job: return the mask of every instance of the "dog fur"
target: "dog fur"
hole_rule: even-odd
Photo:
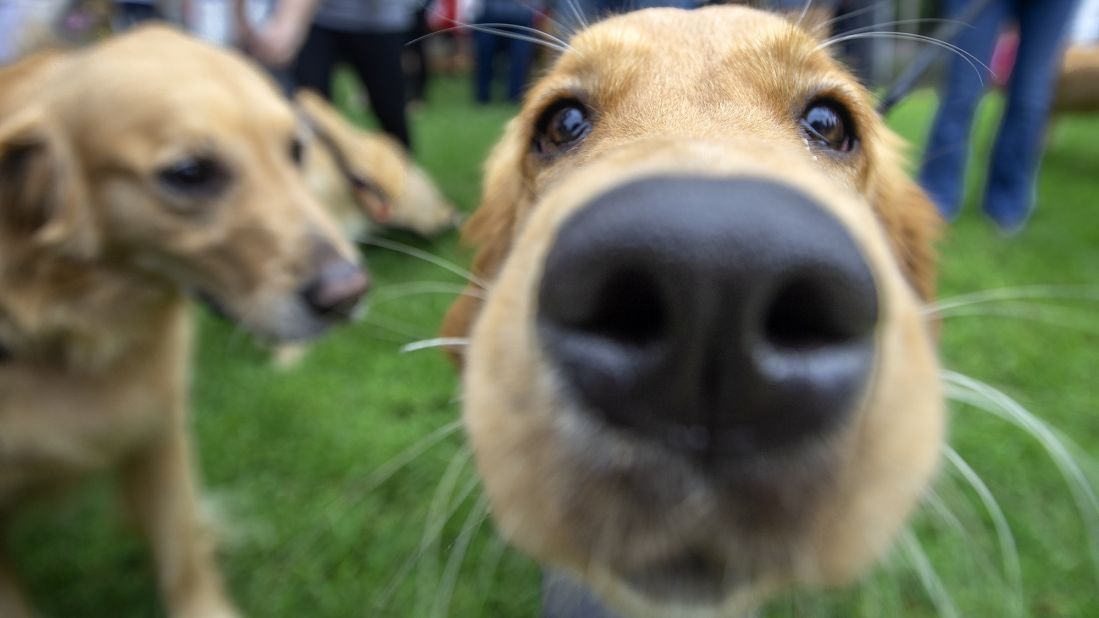
[[[454,303],[444,321],[443,337],[469,337],[468,347],[451,349],[463,369],[464,417],[496,522],[506,538],[544,563],[570,569],[614,605],[635,616],[744,616],[776,593],[796,587],[849,582],[885,551],[934,473],[943,436],[944,412],[935,348],[936,328],[921,308],[935,296],[937,212],[903,168],[900,141],[875,113],[871,95],[822,48],[818,39],[789,19],[742,7],[725,6],[695,10],[649,9],[609,18],[576,35],[550,70],[533,86],[487,163],[483,201],[463,231],[465,239],[477,248],[472,270],[480,282]],[[814,199],[854,237],[876,280],[882,314],[876,332],[876,367],[859,405],[841,429],[798,452],[767,455],[739,475],[750,478],[751,492],[728,491],[734,484],[691,466],[682,456],[588,416],[548,361],[535,326],[535,304],[546,257],[562,224],[594,197],[637,179],[666,174],[705,178],[756,178],[782,184]],[[691,604],[627,583],[624,573],[698,546],[749,577],[728,584],[719,598]],[[797,118],[810,100],[823,95],[845,107],[859,135],[859,148],[840,157],[806,143]],[[565,97],[581,100],[591,110],[592,132],[571,151],[549,160],[532,151],[543,112]],[[766,525],[742,516],[763,498],[780,503],[782,516]]]
[[[300,291],[328,262],[354,269],[355,253],[308,188],[294,160],[302,130],[290,106],[267,79],[239,56],[198,43],[167,28],[151,27],[122,36],[85,51],[37,55],[0,71],[0,343],[7,353],[0,360],[0,521],[29,498],[101,469],[117,472],[125,501],[150,544],[169,616],[211,618],[237,615],[222,588],[211,541],[200,519],[187,406],[192,325],[190,293],[201,294],[247,330],[274,341],[316,336],[331,324],[304,309]],[[32,614],[0,552],[0,615],[13,618]],[[183,192],[165,177],[199,179]]]
[[[354,126],[318,94],[304,89],[296,94],[295,101],[317,131],[324,133],[324,139],[314,139],[306,160],[306,176],[322,203],[331,209],[350,239],[362,239],[378,227],[390,227],[414,232],[426,238],[431,238],[457,226],[459,218],[454,206],[446,200],[425,171],[413,161],[401,145],[386,135],[366,132]],[[342,171],[336,157],[342,158],[347,169]],[[322,143],[326,139],[331,141],[331,148]]]

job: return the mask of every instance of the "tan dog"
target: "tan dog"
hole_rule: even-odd
[[[1062,62],[1061,71],[1056,87],[1051,111],[1055,115],[1065,113],[1093,113],[1099,111],[1099,45],[1075,45],[1067,49]]]
[[[354,126],[324,99],[312,91],[300,91],[294,99],[313,127],[317,136],[306,157],[307,178],[319,198],[336,216],[350,238],[363,239],[377,227],[390,227],[409,230],[429,239],[456,226],[459,220],[456,210],[442,195],[425,171],[413,162],[402,145],[385,135],[368,133]]]
[[[150,541],[169,615],[207,618],[235,615],[222,590],[209,539],[201,524],[186,416],[192,322],[188,293],[203,297],[247,330],[274,341],[310,338],[348,316],[367,286],[352,248],[308,190],[299,169],[301,129],[291,108],[266,79],[242,59],[157,27],[116,38],[86,52],[34,57],[0,72],[0,361],[0,520],[28,497],[99,469],[116,470],[128,505]],[[30,614],[7,568],[0,566],[0,615],[9,618]]]
[[[488,285],[456,300],[444,323],[443,336],[470,338],[463,351],[464,416],[496,521],[505,537],[541,561],[571,569],[607,600],[633,616],[744,616],[780,590],[850,581],[885,550],[935,471],[945,422],[933,328],[920,308],[934,296],[936,268],[932,244],[939,220],[934,208],[901,168],[897,139],[876,115],[871,97],[813,36],[781,17],[737,6],[694,10],[652,9],[612,17],[575,36],[548,74],[536,83],[487,164],[484,200],[466,228],[466,238],[479,246],[473,270]]]

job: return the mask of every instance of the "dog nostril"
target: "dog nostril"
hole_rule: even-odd
[[[874,323],[859,324],[858,316],[843,313],[842,296],[838,291],[829,289],[825,280],[806,277],[792,280],[781,287],[764,314],[763,334],[766,341],[778,349],[791,351],[819,349],[861,337]]]
[[[326,318],[345,320],[350,318],[362,297],[366,294],[370,286],[369,279],[363,270],[349,261],[340,259],[330,261],[323,266],[317,279],[305,287],[301,294],[306,303],[314,313]]]
[[[619,344],[640,347],[659,341],[666,331],[666,315],[656,282],[648,275],[638,272],[625,271],[611,275],[604,283],[591,311],[578,325],[579,329],[600,337],[613,340]]]

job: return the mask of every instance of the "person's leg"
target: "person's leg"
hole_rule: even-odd
[[[509,71],[507,96],[510,103],[519,103],[526,88],[531,65],[534,54],[534,44],[528,41],[516,39],[508,39],[506,43],[509,57]],[[523,7],[516,7],[506,22],[525,27],[533,27],[535,14],[530,10]]]
[[[365,89],[374,114],[383,130],[395,138],[411,151],[412,147],[407,117],[407,92],[405,86],[405,78],[401,61],[406,36],[404,32],[341,32],[340,49],[347,51],[341,57],[352,66],[359,77]]]
[[[1015,232],[1024,225],[1034,206],[1036,177],[1042,153],[1044,136],[1054,84],[1060,64],[1061,47],[1076,4],[1075,0],[1020,0],[1018,7],[1020,37],[1015,66],[1008,88],[1007,102],[993,150],[983,207],[986,213],[1006,232]]]
[[[327,99],[331,99],[331,86],[333,71],[337,60],[336,43],[336,32],[312,25],[309,31],[306,40],[295,61],[291,74],[292,80],[296,87],[308,89],[315,91]]]
[[[431,32],[427,22],[427,10],[425,5],[416,11],[413,26],[408,35],[408,42],[406,46],[408,56],[414,60],[408,81],[410,100],[422,102],[426,100],[430,69],[425,36],[429,36]]]
[[[475,62],[474,71],[474,95],[476,103],[485,104],[491,102],[491,93],[494,74],[495,52],[499,37],[490,33],[478,30],[473,33]]]
[[[989,78],[988,72],[979,66],[975,70],[968,60],[957,54],[951,54],[948,64],[946,79],[941,91],[939,108],[925,150],[922,168],[919,175],[920,182],[945,218],[952,219],[958,214],[963,197],[965,173],[970,147],[969,141],[974,113]],[[955,44],[986,65],[989,61],[1002,23],[1009,9],[1007,0],[993,0],[977,17],[969,27],[962,30]],[[947,15],[955,15],[963,9],[970,0],[947,0],[944,7]]]

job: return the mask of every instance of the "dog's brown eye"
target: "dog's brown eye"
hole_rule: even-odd
[[[294,165],[299,167],[302,165],[304,156],[304,144],[300,138],[295,137],[291,140],[289,150],[290,158]]]
[[[170,191],[183,197],[195,199],[206,199],[214,197],[222,192],[228,184],[229,174],[221,164],[211,158],[189,157],[178,161],[164,168],[158,172],[158,179],[161,184]]]
[[[551,155],[567,151],[583,140],[593,130],[588,109],[581,102],[574,100],[565,100],[551,107],[545,111],[536,126],[536,134],[534,146],[538,153],[544,155]]]
[[[825,100],[819,100],[810,104],[802,116],[800,123],[809,141],[838,152],[850,152],[856,144],[852,123],[846,110],[836,102]]]

